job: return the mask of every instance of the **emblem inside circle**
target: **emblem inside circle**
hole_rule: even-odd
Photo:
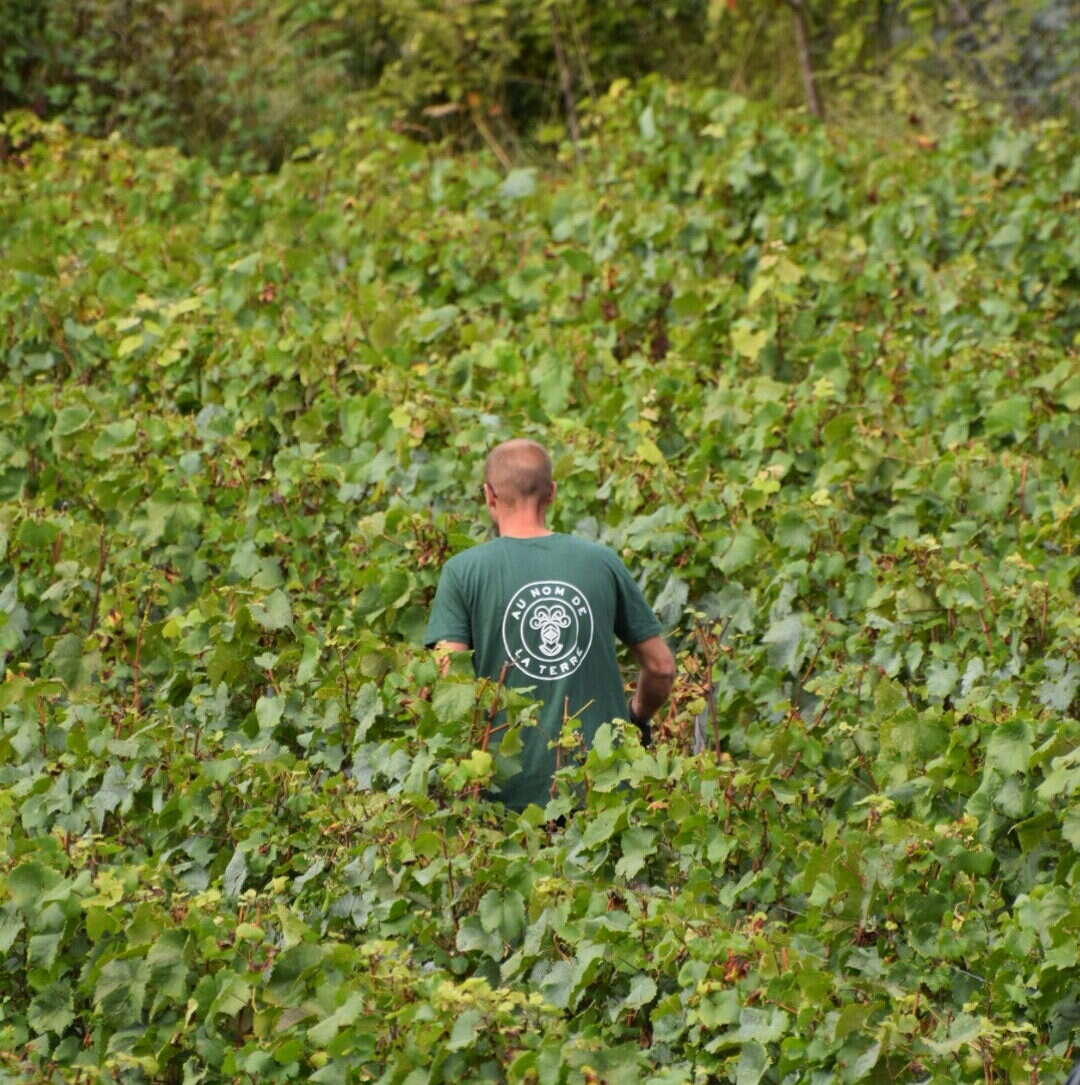
[[[594,631],[591,607],[584,593],[571,584],[560,581],[538,581],[526,585],[515,593],[505,611],[503,622],[503,640],[508,656],[517,668],[530,677],[542,680],[553,680],[568,676],[580,667],[591,646]]]

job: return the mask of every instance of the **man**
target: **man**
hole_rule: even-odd
[[[520,438],[498,445],[486,458],[483,497],[497,530],[498,538],[455,555],[443,568],[428,625],[425,643],[451,652],[472,649],[475,673],[517,687],[532,687],[543,704],[538,727],[524,731],[523,771],[507,783],[500,798],[514,810],[547,803],[556,760],[549,743],[558,736],[566,716],[580,718],[585,741],[589,745],[600,723],[616,718],[631,718],[648,742],[650,717],[667,700],[676,671],[673,656],[660,634],[660,625],[625,566],[609,548],[547,529],[545,516],[556,494],[550,459],[541,444]],[[628,707],[615,654],[615,636],[630,646],[641,668],[634,693]]]

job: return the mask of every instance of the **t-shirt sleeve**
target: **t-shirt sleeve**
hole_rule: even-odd
[[[441,641],[458,642],[473,646],[469,610],[454,567],[448,563],[441,573],[425,634],[426,647],[433,647]]]
[[[616,584],[615,634],[623,642],[630,645],[637,644],[661,634],[662,628],[653,611],[646,601],[641,590],[629,572],[616,556],[613,561]]]

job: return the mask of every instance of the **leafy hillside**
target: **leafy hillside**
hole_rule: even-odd
[[[1024,129],[957,99],[950,127],[870,143],[783,118],[728,95],[649,82],[616,85],[581,116],[582,141],[546,174],[412,142],[363,118],[316,134],[276,176],[227,175],[173,152],[79,139],[24,116],[8,118],[0,185],[0,656],[0,1067],[9,1081],[612,1082],[1029,1082],[1068,1068],[1080,1005],[1079,631],[1078,139],[1062,121]],[[533,710],[458,672],[442,680],[418,639],[442,561],[483,536],[478,464],[494,441],[533,434],[553,448],[560,489],[554,526],[600,539],[624,555],[679,647],[681,678],[657,748],[646,752],[616,723],[585,757],[572,740],[553,803],[515,818],[482,800],[484,782],[507,770]],[[487,749],[492,707],[507,707],[510,727]]]

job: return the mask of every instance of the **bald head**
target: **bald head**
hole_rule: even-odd
[[[551,459],[543,446],[534,441],[526,439],[513,439],[497,446],[489,453],[485,465],[485,480],[499,500],[510,506],[522,504],[544,507],[550,502],[553,490]]]

